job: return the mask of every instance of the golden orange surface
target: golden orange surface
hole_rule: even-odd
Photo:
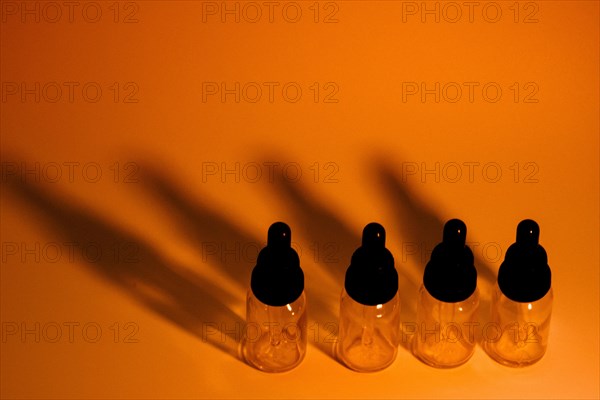
[[[426,1],[106,1],[0,1],[1,110],[1,309],[0,395],[7,398],[599,398],[599,3],[595,1]],[[343,277],[364,225],[375,220],[387,228],[387,242],[399,272],[403,323],[414,322],[417,293],[431,249],[440,241],[443,223],[452,217],[465,220],[479,275],[482,327],[489,319],[489,305],[497,271],[522,219],[536,219],[553,274],[554,302],[548,351],[540,363],[517,370],[498,365],[478,345],[472,359],[458,368],[442,370],[424,365],[408,351],[409,336],[404,336],[395,362],[383,371],[367,375],[350,371],[332,356]],[[246,292],[258,249],[264,245],[270,223],[287,221],[305,273],[309,320],[307,356],[298,368],[283,374],[265,374],[240,361],[236,347],[243,331]]]

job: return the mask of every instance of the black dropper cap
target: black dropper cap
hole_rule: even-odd
[[[548,264],[546,251],[539,243],[540,230],[538,224],[532,220],[527,219],[520,222],[517,228],[516,243],[512,244],[507,251],[504,262],[501,264],[498,275],[498,284],[502,293],[512,300],[518,302],[531,302],[536,301],[544,297],[551,287],[551,271]]]
[[[357,249],[352,256],[350,265],[346,271],[345,280],[345,290],[352,299],[361,304],[371,306],[386,303],[394,298],[398,290],[398,275],[394,265],[393,256],[385,246],[385,229],[379,223],[370,223],[363,229],[362,246]]]
[[[298,254],[291,246],[291,231],[288,225],[282,222],[276,222],[269,227],[268,234],[267,246],[260,251],[257,260],[257,264],[251,273],[251,290],[257,299],[268,306],[284,306],[297,300],[304,290],[304,274],[300,267]]]
[[[464,222],[458,219],[452,219],[446,222],[443,232],[443,241],[435,247],[425,268],[423,281],[426,289],[433,297],[440,301],[453,303],[463,301],[470,297],[476,289],[477,283],[477,273],[474,263],[473,253],[466,244],[466,238],[467,228]]]

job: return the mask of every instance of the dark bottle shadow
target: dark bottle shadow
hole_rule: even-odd
[[[207,279],[170,263],[141,238],[107,222],[92,212],[32,185],[13,178],[6,186],[44,217],[49,226],[66,240],[83,245],[94,243],[99,246],[102,257],[97,260],[84,262],[90,269],[111,283],[121,288],[136,300],[161,316],[223,351],[238,358],[244,323],[243,319],[225,306],[237,300],[234,296],[220,289]],[[306,287],[309,304],[309,319],[316,323],[310,333],[313,345],[331,358],[336,359],[332,348],[337,336],[339,297],[343,285],[345,272],[352,254],[361,242],[360,232],[354,232],[332,211],[332,207],[317,201],[303,185],[280,179],[271,186],[293,216],[292,230],[300,237],[308,238],[309,245],[305,252],[313,256],[312,260],[306,257],[301,259],[306,278]],[[215,262],[240,286],[247,287],[258,250],[264,245],[264,241],[244,232],[220,212],[188,196],[155,168],[144,166],[143,186],[179,216],[179,220],[189,237],[194,240],[211,262]],[[378,158],[373,161],[375,176],[396,215],[396,224],[404,237],[417,244],[434,246],[442,239],[443,221],[419,199],[411,188],[399,179],[396,171],[390,164]],[[400,295],[403,300],[403,321],[416,321],[415,305],[406,298],[416,298],[420,281],[411,280],[411,276],[422,276],[425,263],[420,253],[412,256],[413,265],[422,266],[415,274],[406,274],[396,258],[399,280]],[[481,279],[495,283],[495,274],[486,262],[476,254],[475,262]],[[486,322],[489,318],[489,296],[481,296],[481,314]],[[129,256],[135,251],[134,257],[115,257],[115,244],[129,247]],[[314,282],[310,276],[318,276],[324,271],[336,284]],[[257,253],[246,253],[234,249],[236,245],[251,245]],[[402,340],[403,347],[409,348],[409,340]],[[412,332],[402,332],[404,338]]]
[[[201,200],[188,196],[183,188],[179,188],[173,181],[157,168],[144,163],[140,168],[142,172],[141,181],[143,185],[142,189],[161,202],[162,204],[176,220],[186,236],[198,249],[204,262],[214,263],[242,288],[247,289],[250,283],[251,272],[256,263],[258,252],[266,245],[267,227],[265,227],[264,241],[246,232],[225,216],[225,210],[218,211]]]
[[[296,224],[296,230],[300,236],[306,239],[302,262],[306,271],[307,283],[307,291],[310,296],[310,317],[314,322],[312,336],[312,343],[326,355],[337,361],[334,350],[339,327],[338,314],[340,297],[344,282],[345,272],[350,262],[351,257],[356,248],[360,246],[361,238],[359,234],[351,231],[330,209],[313,198],[304,185],[280,177],[272,183],[272,189],[290,211]],[[320,276],[324,271],[331,279],[314,282],[310,276]],[[331,284],[331,280],[336,283]]]
[[[256,263],[258,251],[266,245],[266,230],[272,221],[265,224],[264,241],[259,241],[257,237],[244,232],[232,222],[199,199],[192,198],[174,184],[156,168],[149,166],[143,166],[145,189],[167,206],[176,215],[188,238],[194,242],[198,248],[206,248],[207,244],[218,249],[217,254],[209,260],[216,262],[232,279],[245,288],[250,284],[250,274]],[[339,290],[331,288],[321,282],[314,282],[314,267],[309,256],[315,250],[304,246],[300,248],[296,245],[296,249],[300,251],[300,264],[304,272],[309,324],[307,333],[310,344],[332,358],[332,347],[337,335],[337,316],[332,313],[332,305],[339,303]],[[302,223],[297,222],[304,220],[317,220],[322,217],[304,213],[303,216],[295,214],[291,221],[286,221],[292,229],[292,243],[305,236]],[[328,266],[333,258],[338,256],[335,251],[326,246],[330,244],[337,244],[331,231],[321,235],[315,245],[325,244],[320,254]],[[247,253],[241,250],[246,247],[258,250]],[[284,197],[282,201],[287,203],[288,199]]]
[[[233,297],[203,277],[190,272],[169,262],[141,238],[123,229],[105,221],[94,212],[31,184],[23,182],[19,179],[10,179],[4,186],[37,214],[63,240],[72,243],[82,251],[91,245],[98,250],[98,256],[91,259],[82,258],[81,263],[98,276],[121,289],[135,300],[157,314],[207,343],[240,360],[240,343],[245,321],[223,304],[231,304]]]
[[[410,241],[409,245],[419,250],[406,255],[410,263],[404,264],[407,268],[411,265],[420,267],[410,275],[420,277],[419,282],[413,282],[413,286],[406,288],[414,299],[418,299],[418,290],[421,285],[425,266],[429,259],[430,251],[442,240],[443,228],[446,221],[441,218],[425,202],[421,200],[412,188],[398,176],[398,172],[384,156],[373,157],[374,173],[375,177],[384,192],[384,196],[390,204],[403,237]],[[480,297],[479,317],[481,321],[488,321],[490,316],[490,294],[482,290],[481,282],[487,287],[495,282],[495,273],[489,264],[478,252],[474,251],[475,264],[478,274]],[[414,301],[412,307],[408,307],[403,315],[403,321],[408,322],[406,331],[403,328],[401,345],[409,350],[414,335],[413,326],[409,323],[416,323],[416,310]],[[480,329],[476,329],[476,340],[480,342]],[[401,165],[401,161],[394,164]]]
[[[346,271],[353,253],[361,244],[361,232],[354,232],[336,216],[331,207],[313,198],[305,186],[285,179],[279,179],[273,187],[293,214],[303,237],[309,238],[312,248],[322,249],[329,244],[335,245],[334,252],[330,251],[327,255],[314,253],[314,263],[328,273],[339,284],[334,287],[319,284],[319,291],[312,294],[311,300],[325,307],[310,308],[319,327],[336,320],[336,327],[338,316],[328,310],[339,307],[339,294],[343,286]],[[417,243],[424,242],[432,242],[441,236],[443,224],[433,213],[413,201],[405,187],[397,184],[391,170],[375,163],[378,167],[376,177],[381,183],[387,195],[392,197],[392,204],[404,236]],[[399,278],[399,291],[402,302],[402,310],[403,321],[416,321],[416,309],[409,299],[416,295],[420,284],[403,271],[403,265],[399,265],[397,254],[395,257]],[[315,345],[336,360],[331,343],[323,338]],[[401,343],[405,348],[409,348],[412,331],[401,332]]]
[[[310,255],[320,258],[331,273],[342,279],[345,272],[345,267],[337,273],[338,263],[333,261],[343,259],[338,252],[338,246],[349,249],[359,243],[357,238],[350,239],[351,236],[345,228],[324,211],[320,211],[307,199],[302,195],[302,191],[292,186],[284,186],[281,201],[291,207],[293,218],[287,222],[292,230],[292,242],[305,239],[312,245],[299,247],[301,267],[304,271],[307,296],[309,325],[307,334],[310,343],[327,355],[333,357],[332,348],[337,332],[337,317],[333,312],[333,305],[338,306],[340,289],[328,287],[321,282],[313,282],[314,268]],[[189,196],[155,167],[143,165],[145,189],[167,206],[175,214],[188,237],[200,248],[205,249],[208,245],[218,250],[210,260],[215,262],[235,281],[246,289],[250,283],[250,274],[255,264],[258,252],[266,243],[266,230],[272,221],[265,225],[264,240],[245,232],[224,216],[200,200]],[[281,187],[282,182],[272,182],[273,187]],[[250,252],[243,251],[244,248],[252,248]]]

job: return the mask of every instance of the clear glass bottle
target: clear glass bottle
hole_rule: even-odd
[[[479,306],[479,293],[477,289],[477,273],[472,252],[466,244],[466,225],[460,220],[454,219],[447,222],[444,227],[443,240],[433,251],[430,260],[426,266],[417,304],[417,333],[413,340],[412,346],[413,354],[425,363],[438,368],[448,368],[460,365],[468,361],[473,354],[476,346],[475,330],[477,326],[477,314]]]
[[[251,286],[247,296],[247,323],[242,347],[244,357],[247,363],[265,372],[283,372],[298,366],[305,356],[307,344],[307,331],[306,298],[304,291],[304,276],[299,264],[298,254],[291,246],[291,230],[285,223],[277,222],[269,228],[267,245],[259,254],[256,267],[252,270]]]
[[[244,357],[253,366],[266,372],[284,372],[297,366],[303,359],[306,353],[307,339],[306,331],[307,327],[306,312],[306,297],[304,293],[296,300],[284,306],[270,306],[263,303],[255,297],[249,289],[247,301],[247,320],[244,351]]]
[[[516,241],[508,250],[504,261],[499,268],[498,283],[493,295],[490,325],[484,328],[482,342],[485,351],[495,360],[504,365],[515,367],[527,366],[536,362],[542,358],[547,349],[553,298],[553,291],[551,285],[551,271],[547,261],[547,255],[544,249],[539,243],[539,226],[534,220],[523,220],[518,224]]]
[[[345,277],[345,286],[341,294],[339,328],[339,334],[335,349],[338,359],[351,369],[361,372],[371,372],[381,370],[392,364],[396,357],[399,336],[400,318],[400,302],[398,294],[398,277],[392,254],[385,247],[385,230],[380,224],[370,223],[363,230],[362,246],[355,251]]]

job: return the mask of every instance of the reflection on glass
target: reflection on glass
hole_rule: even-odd
[[[483,330],[483,345],[486,352],[495,360],[505,365],[516,367],[526,366],[534,363],[541,359],[546,352],[548,341],[553,298],[553,293],[552,289],[540,300],[522,303],[513,301],[508,298],[497,287],[492,302],[492,314],[490,326]]]
[[[364,305],[355,301],[343,290],[341,297],[339,336],[336,352],[339,359],[351,369],[359,371],[375,371],[386,368],[394,361],[396,356],[400,322],[399,318],[400,302],[397,294],[388,303],[371,306]]]
[[[304,293],[295,301],[284,306],[269,306],[262,303],[249,290],[247,301],[247,322],[243,347],[243,352],[245,360],[255,367],[266,372],[281,372],[289,370],[297,366],[303,359],[306,353],[307,339],[306,298]]]
[[[465,363],[472,355],[476,347],[475,331],[478,325],[477,320],[477,312],[479,304],[479,293],[477,289],[467,300],[453,303],[439,301],[432,297],[423,285],[419,292],[419,297],[417,313],[417,333],[413,340],[413,353],[424,362],[435,367],[453,367]]]

